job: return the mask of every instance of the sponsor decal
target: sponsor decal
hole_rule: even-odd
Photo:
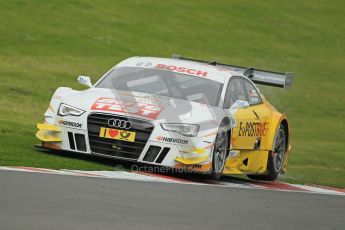
[[[268,127],[269,123],[267,122],[240,122],[238,135],[240,136],[255,137],[262,137],[267,135]]]
[[[201,76],[206,77],[208,73],[205,71],[204,71],[182,67],[172,65],[158,64],[153,68],[160,69],[162,69],[176,72],[185,73],[192,75],[199,76]]]
[[[134,142],[136,133],[131,131],[108,128],[102,127],[100,128],[99,137],[111,139],[126,141],[130,142]]]
[[[246,101],[240,100],[236,100],[232,106],[230,107],[244,107],[249,106],[249,103]]]
[[[151,68],[152,67],[152,63],[150,62],[137,62],[136,65],[138,67],[144,67]]]
[[[159,141],[162,141],[170,143],[181,144],[187,144],[190,142],[187,140],[175,138],[166,137],[162,136],[159,136],[155,138]]]
[[[61,120],[59,122],[60,126],[61,125],[73,127],[77,128],[81,128],[82,126],[82,124],[80,123],[67,121]]]
[[[92,104],[91,110],[105,111],[116,112],[135,115],[145,117],[151,119],[156,119],[159,114],[162,110],[163,108],[160,106],[153,104],[145,102],[137,101],[133,101],[124,99],[116,98],[108,98],[102,97],[98,99],[97,99],[93,105]]]

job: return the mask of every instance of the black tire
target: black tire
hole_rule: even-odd
[[[222,174],[225,164],[228,153],[229,142],[229,138],[226,126],[223,122],[218,131],[214,145],[212,160],[212,168],[210,176],[209,174],[210,179],[217,180],[221,178]]]
[[[283,125],[280,125],[276,132],[275,138],[274,141],[274,147],[273,151],[269,152],[267,167],[267,170],[265,174],[259,175],[247,175],[250,179],[268,181],[273,181],[277,179],[281,172],[283,168],[286,151],[286,133],[285,129]]]

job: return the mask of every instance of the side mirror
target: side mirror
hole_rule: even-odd
[[[85,85],[91,88],[92,86],[91,80],[89,76],[79,76],[77,79],[80,84]]]
[[[246,101],[238,100],[237,99],[233,105],[231,105],[230,109],[246,108],[249,107],[249,103]]]

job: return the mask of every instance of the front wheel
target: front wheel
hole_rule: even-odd
[[[281,172],[283,168],[286,151],[286,134],[285,129],[283,125],[282,126],[281,124],[276,133],[274,141],[274,146],[273,151],[269,152],[267,168],[267,173],[263,175],[247,175],[250,179],[259,180],[269,181],[273,181],[277,179]]]
[[[212,170],[210,175],[211,179],[218,180],[222,175],[226,160],[228,151],[228,147],[229,139],[227,131],[225,125],[221,125],[221,126],[218,131],[214,145],[213,155],[212,160]]]

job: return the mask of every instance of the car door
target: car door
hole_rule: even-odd
[[[236,126],[232,129],[231,139],[231,143],[232,149],[253,149],[255,146],[257,140],[256,135],[256,126],[257,116],[250,105],[247,90],[245,86],[244,78],[240,77],[234,76],[229,81],[224,101],[224,108],[230,110],[230,114],[235,118],[235,124],[232,125]]]
[[[255,122],[255,133],[257,144],[257,148],[263,149],[260,147],[262,146],[266,146],[267,138],[266,139],[268,132],[269,128],[272,117],[272,113],[274,109],[269,103],[263,101],[260,95],[260,94],[259,90],[255,87],[253,83],[247,79],[244,79],[245,86],[248,97],[248,101],[252,111],[254,112],[257,117],[256,121]]]

